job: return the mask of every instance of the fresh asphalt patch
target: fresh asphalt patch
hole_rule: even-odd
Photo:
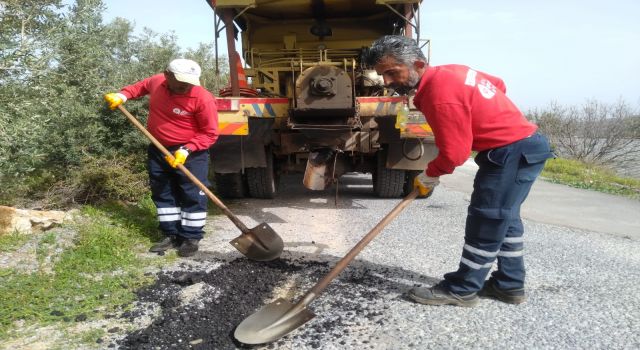
[[[335,265],[339,257],[318,256],[316,261],[281,259],[271,262],[255,262],[242,258],[227,262],[221,261],[221,266],[208,272],[205,267],[183,265],[181,271],[160,272],[156,283],[137,292],[141,303],[158,303],[163,313],[147,327],[133,332],[117,342],[117,347],[123,349],[230,349],[251,347],[237,342],[233,337],[234,328],[244,319],[275,298],[274,291],[286,284],[292,286],[292,290],[283,291],[292,302],[296,302]],[[407,280],[414,280],[417,285],[432,283],[433,279],[394,267],[383,266],[357,260],[335,279],[323,293],[311,303],[310,308],[318,316],[281,339],[263,347],[277,348],[291,342],[303,344],[310,348],[321,348],[322,344],[331,343],[360,348],[375,348],[375,338],[361,342],[353,339],[370,338],[357,336],[359,332],[371,333],[364,324],[375,324],[382,325],[386,322],[385,311],[390,308],[383,303],[388,298],[401,298],[403,290],[412,287],[392,280],[400,276]],[[183,290],[197,284],[204,284],[206,288],[198,288],[203,292],[186,304],[181,299]],[[135,309],[121,315],[131,322],[145,311]],[[325,294],[331,297],[322,298]]]

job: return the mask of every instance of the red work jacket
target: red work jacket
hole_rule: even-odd
[[[434,177],[452,173],[455,168],[465,162],[472,150],[481,151],[506,145],[530,136],[537,130],[537,126],[529,122],[507,96],[504,82],[498,78],[462,65],[429,66],[421,78],[413,103],[425,116],[432,129],[439,152],[436,158],[427,165],[426,175]]]
[[[147,123],[147,130],[165,146],[183,145],[193,151],[208,149],[217,140],[218,120],[216,101],[212,94],[200,86],[194,86],[187,94],[174,94],[170,92],[163,74],[157,74],[131,85],[125,87],[120,91],[129,99],[135,99],[149,94],[149,117]]]

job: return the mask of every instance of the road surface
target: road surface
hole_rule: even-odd
[[[413,201],[310,306],[317,316],[284,338],[257,349],[482,349],[568,349],[640,349],[640,299],[637,288],[640,277],[640,202],[538,181],[523,209],[528,302],[515,306],[484,298],[476,308],[426,306],[409,302],[404,295],[412,286],[429,286],[457,267],[463,243],[463,230],[474,168],[471,162],[444,178],[431,199]],[[162,309],[152,324],[128,334],[117,342],[119,348],[164,348],[233,349],[240,346],[229,337],[235,325],[264,305],[280,297],[295,302],[308,290],[400,200],[373,197],[370,176],[349,174],[341,179],[337,203],[334,191],[312,192],[303,189],[300,176],[288,176],[283,179],[280,197],[274,200],[249,199],[228,201],[227,205],[250,227],[267,221],[286,241],[282,260],[272,264],[250,262],[227,243],[240,233],[225,216],[210,216],[200,254],[165,270],[156,286],[152,287],[141,302],[154,303]],[[182,301],[174,301],[175,295],[182,295]],[[185,299],[184,294],[197,296]]]

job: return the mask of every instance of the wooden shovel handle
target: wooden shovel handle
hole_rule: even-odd
[[[248,233],[249,229],[218,199],[215,195],[182,164],[178,164],[177,168],[181,171],[199,188],[211,199],[240,230],[244,233]],[[135,117],[122,105],[118,105],[118,109],[128,118],[130,122],[144,134],[165,156],[174,157]]]
[[[342,258],[330,272],[312,288],[302,300],[306,303],[308,303],[320,294],[337,275],[341,273],[354,258],[359,254],[361,250],[373,240],[384,228],[388,224],[399,215],[401,211],[417,197],[419,193],[418,189],[415,189],[408,195],[397,205],[364,237]]]

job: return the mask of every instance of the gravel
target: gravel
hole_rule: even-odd
[[[424,306],[407,301],[404,295],[412,286],[428,286],[439,280],[443,274],[457,268],[463,243],[463,232],[468,195],[438,187],[431,198],[414,202],[372,242],[310,306],[317,317],[272,344],[254,347],[258,349],[413,349],[436,348],[454,349],[483,348],[523,349],[534,348],[554,349],[559,348],[636,349],[640,347],[640,301],[636,289],[640,276],[640,244],[638,240],[590,231],[550,225],[524,220],[528,302],[515,307],[485,298],[474,308]],[[299,177],[285,177],[281,196],[274,200],[239,200],[225,202],[249,227],[265,221],[285,239],[285,251],[279,260],[267,263],[250,262],[227,243],[240,232],[225,216],[210,217],[200,253],[161,271],[155,284],[138,292],[140,305],[156,305],[160,310],[148,324],[98,345],[105,348],[140,349],[232,349],[246,347],[234,341],[232,334],[235,326],[264,305],[280,297],[296,302],[400,200],[375,198],[371,193],[370,177],[351,175],[342,180],[336,209],[333,191],[311,192],[303,189]],[[122,317],[134,323],[138,317],[149,317],[144,308],[134,308]]]

